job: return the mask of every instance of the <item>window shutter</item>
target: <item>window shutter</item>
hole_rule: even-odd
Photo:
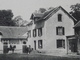
[[[58,35],[58,27],[56,27],[56,35]]]
[[[38,37],[40,34],[40,28],[38,28]]]
[[[63,28],[63,35],[65,35],[64,26]]]
[[[34,29],[33,31],[33,38],[34,36]]]
[[[37,35],[36,29],[35,28],[35,38]]]

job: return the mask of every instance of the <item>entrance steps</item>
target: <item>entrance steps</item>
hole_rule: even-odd
[[[72,53],[68,53],[68,55],[77,55],[77,52],[70,52]]]
[[[34,50],[29,54],[44,54],[46,52],[35,50]]]

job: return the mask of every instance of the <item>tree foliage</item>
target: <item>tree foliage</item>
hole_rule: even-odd
[[[13,20],[12,21],[13,15],[13,14],[11,10],[0,10],[0,26],[15,26],[15,24]]]
[[[80,4],[78,3],[74,5],[70,5],[72,6],[70,7],[72,11],[69,13],[76,19],[78,20],[74,22],[77,23],[80,19]]]
[[[13,19],[15,23],[15,26],[21,27],[25,27],[26,26],[28,22],[25,20],[23,20],[21,16],[17,16]]]
[[[14,21],[16,26],[21,26],[23,20],[21,16],[17,16],[13,19]]]

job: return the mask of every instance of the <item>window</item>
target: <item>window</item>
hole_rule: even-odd
[[[29,30],[28,33],[28,37],[31,37],[31,30]]]
[[[37,37],[36,36],[37,32],[36,34],[36,29],[34,29],[33,32],[33,37]]]
[[[23,44],[26,44],[26,41],[23,41]]]
[[[41,18],[39,17],[35,17],[34,19],[34,23],[35,23]]]
[[[38,48],[40,49],[44,48],[42,46],[43,43],[42,40],[38,40]]]
[[[65,40],[61,39],[58,39],[57,42],[57,48],[65,48]]]
[[[61,22],[62,20],[62,15],[60,14],[58,14],[58,21]]]
[[[38,19],[39,18],[34,18],[34,22],[36,22]]]
[[[64,27],[56,27],[56,34],[59,35],[64,35]]]
[[[38,36],[42,36],[42,28],[38,28]]]

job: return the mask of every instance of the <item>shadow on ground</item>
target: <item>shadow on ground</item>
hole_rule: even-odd
[[[80,59],[79,55],[78,57],[74,56],[54,56],[42,55],[32,54],[34,55],[30,54],[29,55],[27,54],[0,54],[0,60],[80,60]]]

